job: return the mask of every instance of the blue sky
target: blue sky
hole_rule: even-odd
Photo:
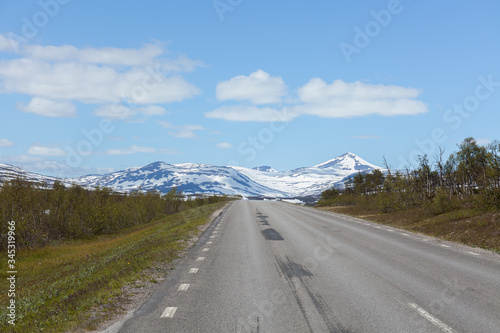
[[[382,165],[384,155],[394,169],[416,161],[416,155],[426,153],[433,157],[441,146],[449,155],[465,137],[473,136],[483,145],[499,138],[500,108],[500,3],[496,1],[326,1],[200,0],[132,1],[56,0],[24,1],[0,0],[0,162],[16,165],[35,172],[63,177],[114,171],[160,161],[170,163],[193,162],[218,165],[271,166],[280,171],[318,164],[350,150],[373,164]]]

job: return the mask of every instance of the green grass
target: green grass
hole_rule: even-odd
[[[141,272],[160,262],[169,262],[178,257],[180,252],[185,248],[185,241],[199,233],[199,226],[205,224],[212,213],[224,205],[224,202],[195,208],[172,215],[150,224],[125,230],[119,234],[110,236],[101,236],[87,241],[70,241],[33,250],[23,250],[17,254],[16,309],[17,313],[15,328],[7,324],[7,306],[9,299],[7,293],[6,254],[2,252],[0,274],[1,284],[0,302],[1,332],[56,332],[95,329],[98,323],[121,309],[117,301],[122,287],[144,277]],[[99,309],[98,316],[92,313]]]

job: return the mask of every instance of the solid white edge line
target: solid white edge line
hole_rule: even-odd
[[[164,311],[161,316],[161,318],[173,318],[174,315],[177,309],[177,307],[167,307]]]
[[[452,328],[448,326],[425,310],[416,304],[414,303],[408,303],[409,306],[413,309],[417,311],[417,313],[442,330],[442,331],[447,333],[451,333],[455,332]]]

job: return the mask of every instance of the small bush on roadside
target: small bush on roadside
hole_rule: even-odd
[[[56,240],[77,239],[87,239],[98,235],[115,233],[125,228],[146,224],[161,217],[179,212],[186,209],[227,200],[227,198],[218,196],[185,201],[174,188],[166,196],[158,192],[142,192],[138,191],[126,194],[114,192],[108,188],[96,188],[92,190],[88,190],[76,185],[68,188],[57,182],[50,188],[18,178],[7,182],[0,186],[0,220],[3,221],[0,228],[0,235],[5,235],[7,231],[7,221],[16,221],[16,238],[17,246],[33,248],[42,246]],[[1,242],[0,250],[5,249],[7,242]]]

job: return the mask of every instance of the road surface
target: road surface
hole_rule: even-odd
[[[204,333],[243,332],[448,332],[500,332],[500,256],[487,251],[471,248],[344,216],[279,202],[253,201],[237,201],[207,229],[197,244],[172,272],[156,294],[141,305],[128,320],[115,326],[115,330],[126,333],[146,332]]]

